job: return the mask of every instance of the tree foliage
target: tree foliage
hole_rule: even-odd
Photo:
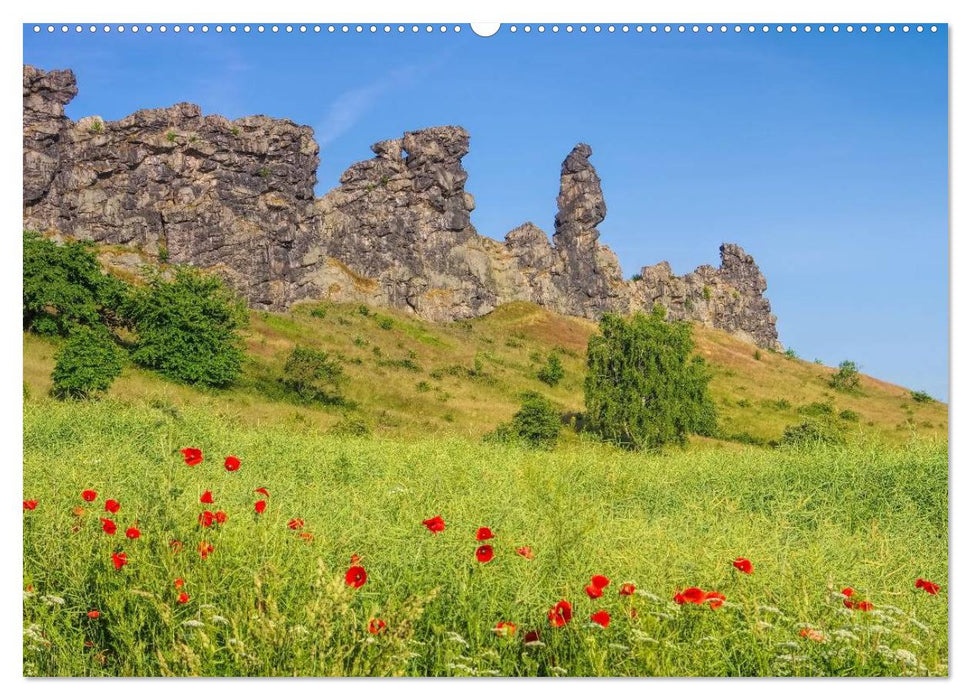
[[[122,370],[122,353],[103,326],[88,327],[79,325],[73,328],[66,342],[57,354],[55,367],[51,376],[53,383],[52,394],[59,398],[85,399],[106,391]]]
[[[562,362],[556,352],[551,352],[547,357],[545,365],[538,371],[537,378],[541,381],[552,387],[557,385],[564,378],[565,374]]]
[[[605,440],[630,449],[657,448],[669,443],[683,444],[688,433],[712,435],[716,428],[715,408],[708,389],[710,375],[702,358],[691,355],[694,347],[689,324],[681,322],[666,322],[663,308],[656,307],[650,315],[637,314],[628,320],[613,314],[605,314],[600,323],[600,334],[590,338],[587,353],[588,372],[585,382],[586,426]]]
[[[189,268],[178,268],[170,281],[157,274],[146,285],[135,290],[125,310],[138,337],[131,355],[136,363],[177,381],[214,387],[226,386],[240,375],[244,356],[239,331],[247,321],[245,305],[220,279]]]
[[[561,424],[559,411],[548,399],[535,392],[527,392],[522,395],[521,406],[510,422],[499,425],[496,430],[486,436],[487,439],[502,442],[518,442],[534,448],[551,449],[556,445],[560,434]]]
[[[845,392],[852,392],[859,389],[860,383],[860,377],[857,365],[852,361],[847,360],[840,363],[837,372],[831,376],[829,384],[834,389]]]
[[[25,231],[23,237],[23,328],[42,334],[67,336],[75,326],[84,325],[92,327],[117,322],[115,311],[120,304],[126,288],[124,282],[103,273],[96,258],[93,245],[88,242],[70,242],[59,244],[44,238],[35,232]]]

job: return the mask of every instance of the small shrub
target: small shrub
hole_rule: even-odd
[[[791,348],[787,348],[784,354],[786,358],[791,359],[798,359],[798,355],[794,349],[790,347]]]
[[[370,315],[370,311],[368,307],[362,304],[358,308],[358,313],[362,316],[366,318]]]
[[[851,361],[847,360],[840,363],[837,372],[832,375],[829,381],[829,386],[837,391],[848,392],[852,392],[859,389],[860,383],[860,378],[857,365]]]
[[[930,403],[934,401],[933,397],[932,397],[927,393],[923,391],[911,391],[911,396],[912,400],[918,403]]]
[[[341,389],[346,379],[340,359],[331,357],[328,353],[297,345],[291,352],[284,366],[283,375],[280,380],[283,385],[298,396],[301,401],[309,403],[340,404],[343,399]]]
[[[757,361],[761,361],[762,357],[762,355],[761,350],[757,349],[756,349],[754,353],[754,359]]]
[[[66,343],[56,355],[56,364],[51,376],[53,383],[52,395],[62,399],[86,399],[106,391],[121,372],[122,368],[122,352],[115,344],[105,329],[78,326],[72,330]]]
[[[643,277],[641,273],[637,273],[633,275],[632,274],[631,281],[636,282],[642,281]]]
[[[849,409],[845,409],[838,414],[838,417],[843,420],[850,422],[858,422],[860,417],[858,413],[854,411]]]
[[[258,174],[260,177],[265,179],[269,177],[270,173],[270,171],[267,167],[263,166],[258,172]]]
[[[427,392],[431,390],[430,384],[426,381],[422,380],[416,384],[416,390],[422,393]]]
[[[798,407],[798,413],[803,415],[820,417],[821,416],[831,416],[834,412],[834,408],[831,403],[821,402],[815,402]]]
[[[523,394],[521,406],[510,422],[499,426],[490,438],[501,441],[521,441],[531,447],[545,449],[553,449],[558,439],[561,427],[560,415],[551,402],[540,394],[533,392]]]
[[[169,253],[168,249],[164,244],[160,244],[157,251],[158,259],[160,263],[167,263],[169,259]]]
[[[177,133],[171,130],[165,134],[165,136],[166,140],[171,143],[175,142],[177,138]]]
[[[550,353],[547,357],[546,363],[540,370],[537,375],[539,380],[552,387],[557,385],[563,378],[565,374],[562,363],[559,357],[556,353]]]
[[[745,408],[751,407],[751,403],[749,399],[744,398],[737,401],[737,403],[738,407]]]
[[[393,326],[393,320],[389,317],[381,317],[378,323],[379,327],[384,330],[391,330]]]
[[[824,444],[829,445],[836,445],[845,443],[845,437],[841,428],[830,420],[810,419],[799,424],[791,425],[786,428],[779,442],[780,446],[793,447],[807,447]]]
[[[771,406],[779,410],[787,410],[792,407],[791,403],[786,399],[782,398],[771,402]]]
[[[711,300],[712,296],[712,291],[709,285],[704,285],[702,292],[703,297],[706,301]]]
[[[101,134],[104,130],[104,123],[100,120],[95,120],[89,128],[89,132],[93,134]]]
[[[230,130],[231,134],[234,136],[239,136],[240,132],[240,130],[238,126],[233,126]]]
[[[321,306],[316,306],[311,309],[310,314],[312,317],[320,319],[326,318],[326,309]]]
[[[328,433],[334,435],[352,437],[366,437],[371,435],[371,430],[369,425],[363,418],[349,414],[344,414],[339,421],[329,428]]]

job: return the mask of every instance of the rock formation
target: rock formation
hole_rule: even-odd
[[[675,276],[666,262],[644,268],[635,280],[624,280],[615,253],[599,243],[598,226],[607,215],[604,196],[586,144],[578,144],[563,161],[553,239],[529,221],[506,234],[504,243],[479,235],[469,220],[475,199],[464,190],[467,176],[461,162],[469,147],[469,135],[462,127],[446,126],[415,131],[373,145],[374,158],[348,167],[338,186],[319,199],[313,197],[319,151],[310,128],[257,115],[231,121],[188,104],[140,111],[113,123],[92,116],[73,122],[64,115],[64,106],[78,93],[72,71],[45,71],[24,66],[24,226],[53,234],[125,246],[173,263],[190,264],[219,272],[257,308],[281,310],[300,300],[358,301],[408,310],[423,318],[442,321],[481,315],[508,301],[527,300],[562,313],[594,318],[607,311],[630,312],[663,304],[673,317],[724,329],[764,347],[779,347],[774,318],[764,294],[766,283],[754,260],[735,244],[722,245],[720,268],[703,266],[685,276]]]

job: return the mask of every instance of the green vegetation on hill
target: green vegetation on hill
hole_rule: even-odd
[[[324,431],[347,418],[348,406],[306,405],[281,385],[286,361],[297,345],[323,352],[340,363],[345,377],[341,392],[354,414],[380,435],[414,437],[435,432],[480,437],[513,417],[524,391],[537,391],[551,400],[567,415],[582,414],[586,344],[597,325],[585,320],[557,315],[525,302],[507,305],[482,318],[445,324],[428,323],[392,310],[362,315],[358,306],[320,303],[301,305],[287,313],[249,312],[241,377],[228,389],[195,390],[134,367],[126,367],[107,395],[125,401],[202,406],[245,423],[294,423]],[[757,361],[751,345],[719,330],[694,326],[695,352],[704,358],[711,373],[710,391],[718,413],[718,435],[740,442],[762,443],[780,439],[785,429],[806,419],[801,409],[816,403],[831,403],[836,413],[851,409],[860,419],[846,426],[848,439],[871,434],[896,443],[915,435],[946,435],[948,406],[934,401],[914,401],[909,390],[860,374],[860,389],[851,393],[834,392],[828,385],[834,369],[764,351]],[[57,343],[30,333],[24,334],[24,379],[30,393],[39,396],[48,393]],[[565,376],[552,388],[536,377],[551,351],[559,356]],[[561,439],[568,443],[577,439],[573,431],[564,430]],[[394,320],[389,330],[380,326],[383,317]]]

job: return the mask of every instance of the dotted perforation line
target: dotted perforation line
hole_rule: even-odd
[[[214,25],[83,25],[32,25],[33,33],[85,33],[169,33],[230,33],[345,33],[400,33],[458,33],[464,30],[458,25]],[[578,32],[663,33],[701,34],[724,33],[824,33],[883,32],[922,33],[926,30],[935,34],[939,29],[937,25],[828,25],[750,25],[520,25],[512,24],[502,28],[511,33],[569,33]]]

